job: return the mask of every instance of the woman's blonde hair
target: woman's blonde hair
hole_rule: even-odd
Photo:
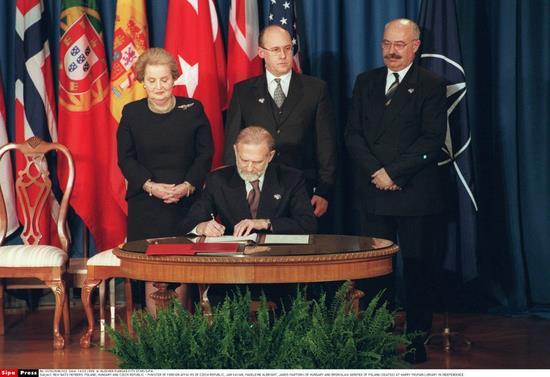
[[[134,67],[137,77],[137,81],[143,82],[144,78],[145,70],[147,65],[168,65],[170,69],[172,77],[175,81],[179,76],[177,64],[174,58],[169,52],[162,48],[150,48],[140,55]]]

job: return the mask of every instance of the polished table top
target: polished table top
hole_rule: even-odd
[[[389,274],[392,270],[392,256],[399,251],[398,246],[387,240],[367,237],[336,235],[310,235],[310,244],[290,245],[270,245],[242,246],[241,252],[232,255],[200,256],[180,255],[158,256],[148,256],[144,253],[150,243],[192,243],[189,239],[182,237],[163,238],[129,242],[113,250],[121,260],[121,269],[126,277],[141,280],[205,284],[212,283],[281,283],[334,281],[352,279],[360,279]]]

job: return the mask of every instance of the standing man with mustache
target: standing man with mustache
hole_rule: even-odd
[[[438,259],[434,244],[440,215],[445,207],[443,183],[444,172],[438,166],[446,132],[446,88],[444,79],[413,63],[420,44],[420,31],[417,24],[407,19],[397,19],[386,24],[381,46],[385,66],[359,75],[354,86],[351,111],[345,135],[348,150],[359,173],[356,180],[358,191],[362,197],[362,233],[368,236],[384,238],[398,242],[402,252],[405,287],[405,309],[407,313],[407,332],[423,332],[428,334],[431,328],[434,285],[433,271]],[[410,348],[410,352],[406,357],[408,361],[419,363],[427,359],[423,336],[416,336]]]

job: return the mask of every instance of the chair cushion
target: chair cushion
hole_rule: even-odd
[[[92,266],[120,266],[120,259],[113,254],[113,250],[109,249],[101,252],[88,259],[87,265]]]
[[[49,245],[12,245],[10,246],[4,246],[0,247],[0,267],[62,267],[66,262],[69,256],[62,249]]]

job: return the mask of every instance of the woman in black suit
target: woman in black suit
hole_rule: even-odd
[[[135,68],[138,81],[142,81],[148,97],[127,104],[122,111],[122,116],[117,133],[118,164],[128,183],[126,197],[128,204],[128,241],[159,237],[174,236],[178,234],[177,226],[183,219],[193,200],[195,189],[202,186],[204,179],[210,168],[213,151],[212,137],[208,120],[199,101],[184,97],[175,97],[172,92],[178,73],[176,62],[168,52],[160,48],[151,48],[141,55],[136,63]]]

